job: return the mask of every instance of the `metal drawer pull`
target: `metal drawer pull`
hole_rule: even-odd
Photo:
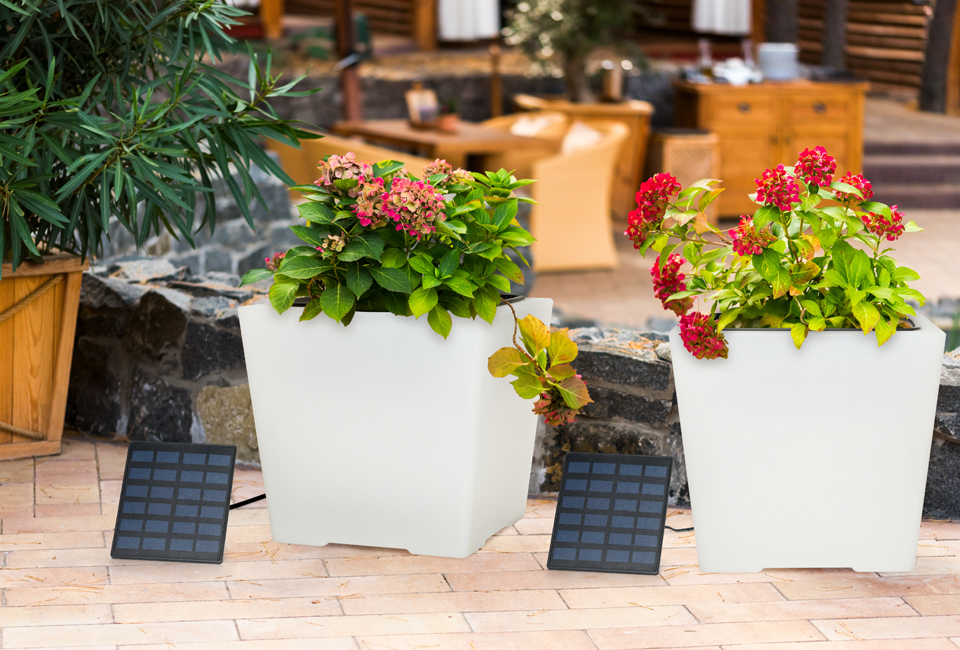
[[[813,108],[814,112],[818,114],[823,114],[827,112],[827,107],[824,103],[820,102],[813,102]]]
[[[751,109],[751,107],[749,103],[745,102],[740,102],[737,106],[738,110],[742,113],[749,113]]]

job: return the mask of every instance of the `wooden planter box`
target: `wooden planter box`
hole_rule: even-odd
[[[59,254],[47,258],[43,264],[23,263],[14,274],[9,263],[3,263],[0,283],[0,460],[59,453],[63,426],[79,301],[82,273],[88,266],[73,255]],[[36,433],[36,438],[11,432],[10,428]]]

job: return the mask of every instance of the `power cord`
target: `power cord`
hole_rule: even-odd
[[[230,510],[234,509],[262,500],[266,498],[266,494],[262,494],[231,505],[229,507]]]

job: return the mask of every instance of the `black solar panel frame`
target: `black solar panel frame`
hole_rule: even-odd
[[[672,458],[668,456],[649,456],[579,452],[569,452],[564,459],[564,465],[547,562],[547,568],[551,570],[563,570],[654,575],[658,575],[662,551],[672,469]],[[626,551],[626,545],[608,543],[610,533],[625,534],[653,534],[653,529],[624,528],[611,525],[615,512],[621,516],[629,516],[626,510],[616,510],[616,495],[629,498],[632,494],[617,492],[622,465],[666,467],[665,477],[650,477],[649,484],[660,484],[664,486],[662,498],[643,498],[643,484],[648,483],[648,477],[643,474],[636,498],[639,507],[639,501],[658,504],[659,521],[654,562],[649,563],[580,560],[580,549],[601,550],[603,559],[607,557],[607,550]],[[576,512],[583,514],[607,514],[607,526],[581,524],[561,523],[561,514]],[[604,533],[604,543],[559,542],[563,546],[558,546],[558,532],[577,530],[581,540],[583,532]],[[611,490],[603,493],[589,490],[571,489],[569,482],[583,479],[612,480]],[[608,494],[612,506],[605,509],[590,509],[588,498],[604,498],[603,494]],[[576,547],[578,557],[572,560],[555,558],[555,551],[559,548],[567,549]],[[577,508],[563,507],[564,497],[585,498],[584,506]],[[595,473],[593,463],[615,464],[614,473]],[[590,471],[586,473],[569,471],[572,463],[590,463]],[[654,513],[634,510],[632,516],[647,515],[651,518]],[[636,483],[638,477],[632,475],[627,482]],[[630,545],[630,554],[639,547]],[[651,547],[642,547],[644,552]]]
[[[223,560],[237,448],[231,445],[222,445],[133,441],[129,444],[110,556],[116,559],[131,559],[220,564]],[[151,539],[166,538],[165,548],[170,546],[169,539],[192,539],[195,547],[197,540],[206,541],[218,540],[218,550],[214,552],[184,551],[144,549],[142,541],[148,534]],[[225,497],[218,501],[199,499],[184,500],[183,505],[198,506],[197,517],[176,516],[176,506],[180,504],[179,493],[182,484],[188,489],[203,489],[224,490]],[[181,482],[181,472],[185,470],[206,472],[208,468],[216,473],[227,472],[226,483]],[[220,524],[220,536],[179,533],[172,533],[173,523],[196,523],[195,530],[202,524]],[[150,495],[154,487],[175,489],[172,498],[158,498],[157,503],[170,503],[172,515],[149,514],[149,504],[155,500]],[[152,521],[168,521],[167,532],[163,534],[145,530],[148,516]],[[135,549],[118,547],[120,537],[141,537],[140,548]],[[176,470],[175,480],[171,481],[154,479],[152,469]],[[127,501],[145,502],[144,514],[123,512]],[[144,529],[140,531],[121,530],[121,520],[138,521],[144,521]],[[145,486],[149,489],[147,497],[126,496],[129,486]],[[222,507],[222,517],[201,517],[203,506]],[[208,457],[203,465],[184,462],[184,454],[203,454]],[[174,463],[156,461],[157,452],[178,453],[178,461]],[[130,478],[131,469],[151,468],[151,479]],[[222,465],[207,464],[210,455],[229,456],[229,463]],[[154,461],[134,460],[136,452],[153,452]]]

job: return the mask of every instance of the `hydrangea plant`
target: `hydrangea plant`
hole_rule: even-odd
[[[638,208],[630,213],[626,234],[642,254],[649,249],[660,253],[651,271],[655,293],[665,308],[680,316],[680,335],[686,349],[699,359],[727,358],[728,350],[723,332],[726,327],[788,328],[798,350],[810,332],[834,328],[860,328],[865,335],[873,331],[879,346],[886,342],[915,310],[906,301],[925,302],[922,294],[907,285],[920,277],[914,270],[896,265],[887,246],[905,233],[922,230],[912,221],[905,222],[899,208],[872,201],[872,185],[860,174],[849,173],[835,181],[837,162],[820,146],[800,152],[796,165],[764,170],[751,197],[759,206],[752,216],[742,216],[737,226],[724,232],[708,224],[703,210],[723,191],[717,179],[704,179],[683,190],[675,178],[663,172],[644,182],[636,196]]]
[[[515,376],[512,386],[523,399],[538,398],[533,410],[552,424],[569,423],[591,401],[586,385],[570,364],[578,354],[565,329],[553,330],[531,315],[519,320],[501,292],[510,292],[510,281],[524,283],[520,267],[507,255],[510,250],[526,264],[518,248],[529,245],[534,238],[514,221],[520,199],[512,192],[535,181],[519,180],[505,170],[475,175],[439,160],[426,167],[423,179],[414,177],[397,160],[371,164],[356,160],[353,152],[342,156],[333,155],[319,162],[320,178],[312,185],[294,186],[308,200],[297,207],[306,224],[290,227],[304,244],[266,258],[266,268],[250,270],[242,279],[245,284],[273,278],[268,297],[278,314],[291,308],[298,297],[306,300],[299,320],[308,321],[322,314],[347,326],[358,311],[391,312],[399,316],[427,317],[430,328],[446,339],[453,325],[453,317],[482,319],[492,323],[499,304],[507,304],[515,318],[514,346],[500,349],[489,358],[488,369],[495,377]]]

